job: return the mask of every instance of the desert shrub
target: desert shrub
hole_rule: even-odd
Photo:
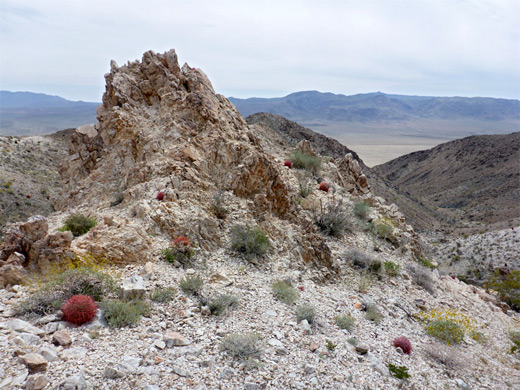
[[[333,351],[334,351],[337,346],[337,344],[334,344],[331,340],[327,339],[326,342],[326,346],[327,350],[332,352]]]
[[[514,345],[512,346],[510,351],[511,353],[515,353],[520,351],[520,331],[512,331],[509,333],[510,339]]]
[[[436,265],[432,263],[429,259],[420,254],[415,257],[417,257],[417,261],[423,266],[427,268],[434,269],[438,268],[437,267]]]
[[[395,247],[399,247],[399,242],[397,238],[393,232],[396,225],[395,221],[390,218],[384,217],[377,220],[374,225],[375,231],[378,236],[394,245]]]
[[[435,285],[430,271],[426,269],[412,265],[407,265],[407,269],[413,281],[418,285],[422,287],[431,294],[434,294],[435,290]]]
[[[86,295],[74,295],[67,300],[63,305],[61,309],[65,321],[69,322],[78,326],[88,322],[92,320],[96,315],[98,308],[94,300],[90,296]]]
[[[292,153],[290,157],[290,161],[291,161],[294,168],[300,169],[304,169],[311,172],[315,174],[318,173],[321,167],[321,160],[319,157],[308,154],[297,150]]]
[[[169,287],[167,288],[158,288],[154,289],[150,296],[150,299],[155,302],[167,302],[171,301],[176,293],[176,289],[173,287]]]
[[[268,236],[263,231],[256,227],[235,226],[231,232],[231,249],[243,255],[250,260],[254,258],[264,256],[267,252],[271,245]]]
[[[336,317],[335,318],[335,322],[336,324],[339,328],[344,329],[350,332],[352,328],[353,328],[355,324],[355,320],[354,319],[351,315],[347,314],[345,315],[340,315]]]
[[[263,343],[260,335],[248,333],[249,334],[231,334],[224,338],[222,342],[221,348],[232,356],[246,363],[246,366],[256,365],[257,359],[260,359],[263,353]]]
[[[483,344],[487,342],[487,338],[486,337],[483,333],[479,331],[474,330],[469,333],[469,336],[474,340],[480,344]]]
[[[312,183],[311,179],[308,174],[303,173],[299,173],[297,174],[298,184],[298,194],[301,198],[305,198],[312,194],[314,189],[313,183]]]
[[[401,337],[397,337],[397,338],[393,340],[393,345],[397,348],[401,348],[404,353],[406,354],[410,354],[412,350],[412,345],[409,339],[403,336]]]
[[[352,264],[354,268],[366,270],[370,271],[374,273],[378,273],[381,269],[382,265],[380,261],[374,258],[368,254],[357,249],[350,249],[344,254],[349,260]]]
[[[380,311],[377,305],[375,304],[366,304],[365,307],[366,312],[365,313],[365,318],[368,320],[372,321],[377,324],[382,320],[383,316]]]
[[[88,232],[92,228],[97,225],[97,221],[93,218],[86,217],[81,214],[71,214],[65,221],[65,225],[58,230],[61,231],[71,231],[74,237],[80,236]]]
[[[392,376],[393,376],[399,379],[406,379],[410,378],[410,374],[408,372],[408,368],[405,366],[397,366],[391,363],[388,363],[388,368]]]
[[[103,316],[107,323],[110,327],[119,328],[127,326],[130,327],[137,325],[142,315],[149,315],[150,309],[148,305],[144,301],[138,300],[127,301],[115,300],[109,300],[103,303]]]
[[[395,263],[391,261],[385,261],[384,264],[384,268],[387,275],[390,276],[394,277],[399,275],[400,273],[400,265]]]
[[[350,220],[350,217],[343,205],[342,200],[329,203],[324,209],[323,204],[319,213],[315,217],[315,223],[323,234],[339,238],[347,231],[352,230],[352,224]]]
[[[449,309],[445,310],[434,309],[427,313],[421,313],[420,317],[425,321],[425,329],[428,334],[449,345],[457,344],[463,341],[465,333],[470,333],[475,330],[474,321],[466,315],[458,311]]]
[[[115,292],[116,284],[114,280],[107,274],[87,268],[76,268],[74,269],[68,269],[59,274],[55,275],[38,289],[38,291],[15,307],[15,313],[18,315],[30,314],[41,315],[52,313],[60,309],[64,302],[69,298],[75,295],[87,295],[91,297],[96,301],[100,302],[106,297],[111,295]]]
[[[239,299],[235,295],[227,294],[223,294],[216,297],[210,299],[208,306],[211,314],[216,315],[220,315],[228,311],[232,308],[238,307],[239,303]]]
[[[213,201],[211,205],[212,210],[215,216],[219,219],[225,219],[229,213],[228,209],[224,206],[223,197],[223,191],[218,191],[213,197]]]
[[[370,206],[367,202],[363,201],[359,202],[356,202],[353,207],[353,213],[359,218],[363,220],[365,220],[369,217],[371,207]]]
[[[299,297],[299,292],[296,288],[292,287],[291,282],[284,280],[280,280],[273,283],[272,288],[273,292],[277,299],[285,303],[291,304],[296,302]]]
[[[189,264],[190,260],[195,254],[190,241],[187,237],[183,236],[179,236],[172,242],[171,246],[163,251],[163,256],[168,262],[173,263],[177,262],[181,264]]]
[[[306,319],[309,324],[313,324],[315,320],[316,315],[316,311],[314,307],[310,305],[306,304],[304,304],[297,307],[296,310],[297,321],[298,323]]]
[[[196,296],[200,295],[204,282],[202,278],[198,276],[187,276],[183,278],[179,281],[179,286],[182,291],[188,295],[192,295]]]
[[[486,288],[490,288],[498,292],[501,300],[510,305],[513,310],[520,311],[520,270],[513,270],[504,274],[497,270],[494,275],[491,276],[485,284]]]
[[[357,346],[359,344],[359,340],[357,339],[358,338],[352,337],[348,339],[347,338],[347,342],[352,345],[355,346]]]

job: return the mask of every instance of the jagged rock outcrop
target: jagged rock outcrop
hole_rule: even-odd
[[[306,254],[320,255],[314,261],[328,267],[332,264],[329,251],[324,251],[319,238],[298,210],[293,190],[281,174],[281,167],[274,158],[265,152],[259,139],[228,100],[215,92],[204,72],[186,65],[179,67],[175,50],[161,54],[146,51],[141,61],[134,61],[120,67],[112,61],[110,73],[106,74],[106,90],[103,96],[103,103],[98,110],[98,124],[78,128],[71,142],[69,159],[60,166],[60,173],[64,182],[63,195],[55,204],[61,210],[97,210],[97,219],[105,221],[84,238],[78,239],[75,248],[81,251],[102,254],[112,262],[148,261],[153,254],[152,243],[145,238],[146,234],[162,235],[170,238],[182,234],[189,235],[202,249],[209,250],[221,247],[225,242],[226,231],[211,212],[211,200],[214,193],[221,191],[228,193],[230,201],[238,206],[244,200],[250,201],[244,221],[263,223],[267,214],[292,222],[292,228],[301,235]],[[157,202],[154,195],[160,191],[166,193],[164,202]],[[119,218],[125,219],[117,223],[105,223]],[[137,241],[138,245],[129,245],[128,241]]]

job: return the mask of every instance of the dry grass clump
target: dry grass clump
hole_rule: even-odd
[[[436,343],[426,346],[424,349],[427,357],[431,360],[444,366],[447,370],[452,371],[458,370],[466,368],[468,363],[467,358],[460,353],[456,348],[440,343]]]
[[[313,306],[306,304],[304,304],[297,307],[296,310],[297,321],[298,323],[306,319],[309,324],[313,324],[315,320],[316,314],[316,310]]]
[[[291,154],[289,159],[292,163],[295,168],[300,169],[304,169],[314,174],[318,173],[321,167],[321,158],[296,150]]]
[[[419,267],[414,265],[407,265],[407,269],[413,281],[418,285],[422,287],[431,294],[434,294],[435,290],[435,285],[430,271],[424,268]]]
[[[199,276],[186,276],[180,280],[179,285],[180,288],[185,294],[197,296],[200,295],[201,290],[204,283],[203,279]]]
[[[119,300],[108,300],[103,305],[103,316],[109,326],[116,328],[127,327],[125,326],[131,327],[137,325],[142,315],[148,316],[150,312],[150,308],[144,301],[140,300],[125,301]]]
[[[245,363],[246,366],[256,366],[263,353],[263,343],[261,337],[257,334],[248,333],[246,334],[239,334],[235,333],[227,336],[222,342],[221,348],[235,358]]]
[[[272,288],[273,292],[277,299],[285,303],[290,304],[294,303],[298,300],[299,296],[299,292],[296,288],[292,287],[291,282],[284,280],[274,281]]]
[[[235,295],[229,294],[223,294],[216,297],[210,299],[208,306],[211,314],[216,315],[220,315],[229,311],[233,308],[239,307],[239,299]]]
[[[338,327],[345,330],[349,331],[353,328],[355,324],[355,320],[354,319],[351,315],[347,314],[345,315],[340,315],[336,317],[335,318],[335,322]]]
[[[267,235],[263,231],[256,227],[234,226],[231,232],[231,249],[243,255],[249,260],[260,257],[263,257],[271,246],[271,244]]]
[[[325,207],[322,206],[320,212],[314,216],[316,226],[318,227],[322,234],[339,238],[346,232],[352,230],[352,224],[349,214],[343,205],[342,200],[330,203]]]
[[[176,293],[177,290],[173,287],[170,287],[166,288],[158,288],[154,289],[150,296],[150,299],[155,302],[160,302],[162,303],[171,301]]]
[[[371,304],[371,303],[365,305],[365,311],[366,309],[365,318],[367,319],[374,322],[374,323],[379,324],[381,321],[383,317],[377,305],[375,304]]]

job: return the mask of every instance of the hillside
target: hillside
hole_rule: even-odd
[[[61,189],[61,182],[58,172],[58,165],[67,155],[69,139],[73,129],[46,136],[14,137],[0,137],[0,231],[7,222],[20,222],[35,214],[47,215],[54,211],[53,206],[53,200]]]
[[[375,172],[403,191],[452,215],[457,222],[472,221],[469,227],[476,226],[477,230],[500,228],[509,228],[520,224],[520,132],[506,135],[473,136],[439,145],[432,149],[409,154],[373,168]]]
[[[0,135],[13,136],[41,135],[50,134],[66,128],[78,127],[85,124],[94,123],[96,120],[96,111],[99,104],[81,101],[77,102],[67,100],[60,97],[43,94],[27,92],[20,92],[0,91]]]
[[[519,361],[515,350],[519,316],[493,294],[421,265],[424,261],[419,236],[397,207],[376,196],[360,162],[350,152],[337,158],[322,156],[308,140],[289,143],[287,134],[260,123],[248,124],[225,96],[217,95],[205,73],[186,64],[180,67],[175,50],[160,54],[146,51],[141,60],[119,66],[112,60],[97,124],[78,128],[71,137],[68,155],[59,168],[62,190],[54,203],[57,211],[46,218],[34,216],[22,223],[7,225],[0,253],[0,317],[1,387],[77,389],[100,388],[163,390],[174,388],[215,389],[397,389],[405,387],[420,390],[459,388],[509,389],[520,386]],[[62,228],[71,213],[80,213],[98,221],[89,231],[75,234]],[[287,155],[303,156],[303,169],[285,165]],[[52,282],[45,286],[30,282],[31,276]],[[91,296],[67,300],[78,293]]]

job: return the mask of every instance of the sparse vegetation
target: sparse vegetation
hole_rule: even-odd
[[[305,198],[312,194],[314,189],[311,179],[308,174],[301,172],[300,171],[297,175],[298,183],[298,194],[301,198]]]
[[[204,283],[203,279],[199,276],[186,276],[180,280],[179,285],[180,289],[186,294],[196,296],[200,295],[201,290]]]
[[[377,305],[375,304],[366,304],[365,307],[366,312],[364,317],[368,320],[372,321],[377,324],[379,324],[383,317]]]
[[[129,327],[136,326],[143,315],[149,315],[150,309],[148,305],[144,301],[138,300],[127,301],[117,300],[110,300],[103,303],[103,316],[107,323],[110,327],[119,328],[128,326]]]
[[[434,294],[435,290],[435,287],[433,279],[429,270],[412,265],[408,265],[407,270],[412,278],[413,281],[418,285],[422,287],[431,294]]]
[[[239,303],[239,299],[235,295],[229,294],[223,294],[210,299],[208,306],[211,314],[216,315],[220,315],[228,311],[233,308],[238,307]]]
[[[74,237],[77,237],[87,233],[90,229],[97,225],[97,221],[91,217],[86,217],[81,214],[71,214],[65,221],[64,226],[59,229],[61,231],[71,231]]]
[[[211,205],[212,210],[214,214],[218,219],[222,219],[222,220],[226,218],[229,212],[227,208],[224,206],[223,195],[223,191],[218,191],[213,197],[213,201]]]
[[[520,331],[512,331],[509,333],[510,339],[513,343],[513,345],[511,348],[510,352],[513,353],[520,352]]]
[[[324,208],[322,204],[319,214],[315,215],[315,222],[322,234],[339,238],[347,231],[352,230],[352,224],[350,220],[350,217],[343,205],[342,200],[330,203]]]
[[[96,301],[100,302],[106,297],[112,295],[115,291],[115,281],[107,274],[87,268],[76,268],[64,271],[54,276],[48,281],[35,293],[15,307],[15,313],[19,315],[28,314],[43,315],[55,312],[59,309],[67,299],[75,295],[87,295],[91,297]]]
[[[513,310],[520,311],[520,270],[513,270],[502,274],[498,269],[494,275],[490,277],[486,283],[486,287],[496,290],[499,294],[501,300],[510,305]]]
[[[395,263],[391,261],[385,261],[384,264],[385,273],[389,276],[393,277],[401,275],[400,274],[400,265]]]
[[[304,169],[313,173],[316,174],[318,173],[321,167],[321,158],[295,150],[291,155],[289,159],[292,163],[293,167],[299,169]]]
[[[283,302],[288,304],[292,304],[296,302],[299,297],[299,293],[298,289],[294,288],[289,281],[285,280],[280,280],[273,283],[272,288],[273,292],[277,299]]]
[[[331,352],[334,351],[337,346],[337,344],[334,344],[331,340],[327,339],[326,342],[326,346],[327,350]]]
[[[364,201],[360,201],[362,202],[356,202],[353,207],[353,212],[358,218],[362,220],[366,220],[368,217],[370,213],[371,208],[369,204]]]
[[[466,362],[465,357],[460,354],[455,348],[441,343],[435,343],[426,347],[425,350],[427,356],[432,360],[445,366],[447,369],[452,371],[457,370],[465,366]]]
[[[259,335],[250,333],[246,334],[238,334],[231,334],[224,338],[222,345],[222,349],[234,357],[240,360],[246,364],[246,366],[257,366],[257,360],[260,359],[263,353],[263,343],[261,338]]]
[[[420,317],[425,321],[425,329],[428,334],[449,345],[461,343],[463,341],[465,333],[475,332],[473,320],[466,315],[456,310],[441,310],[435,309],[427,313],[422,313]]]
[[[179,262],[177,263],[184,265],[189,264],[191,259],[195,253],[192,247],[190,240],[184,236],[180,236],[173,241],[171,246],[163,251],[163,256],[168,262],[173,263]]]
[[[348,314],[340,315],[335,318],[335,322],[338,327],[342,329],[346,330],[350,332],[354,326],[355,325],[355,321],[353,317],[352,316]]]
[[[163,303],[168,302],[172,300],[176,293],[176,289],[173,287],[169,287],[167,288],[158,288],[154,289],[150,296],[150,299],[155,302],[159,302]]]
[[[249,260],[260,257],[263,257],[267,252],[271,245],[268,236],[261,230],[255,227],[235,226],[231,232],[231,249],[243,255]]]
[[[297,321],[298,323],[306,319],[309,324],[313,324],[315,320],[316,315],[316,311],[314,307],[310,305],[306,304],[304,304],[297,307],[296,310]]]
[[[410,378],[410,374],[408,372],[408,368],[405,366],[398,366],[391,363],[388,363],[388,368],[392,376],[393,376],[399,379],[406,379]]]

